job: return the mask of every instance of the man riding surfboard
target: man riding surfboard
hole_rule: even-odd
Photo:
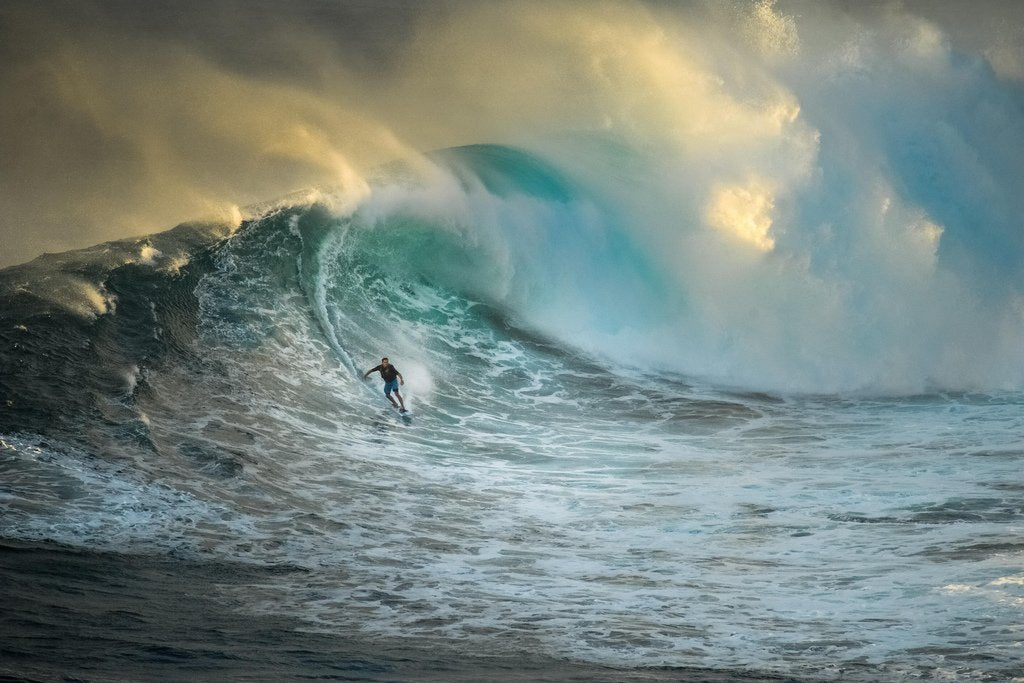
[[[383,357],[379,365],[367,371],[364,375],[364,381],[373,372],[379,372],[384,381],[384,391],[385,395],[395,408],[399,408],[401,413],[406,413],[407,411],[404,405],[404,401],[399,391],[399,384],[404,385],[404,379],[395,366],[390,364],[388,357]],[[392,391],[398,400],[397,404],[391,395]]]

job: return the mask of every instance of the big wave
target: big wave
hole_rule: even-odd
[[[649,211],[651,201],[679,202],[642,182],[620,183],[616,170],[656,162],[607,139],[589,136],[551,143],[549,155],[509,146],[477,145],[434,152],[416,166],[394,164],[381,169],[364,197],[345,198],[345,188],[255,208],[239,230],[219,225],[189,225],[158,235],[45,258],[4,271],[5,335],[16,350],[44,346],[27,364],[7,357],[8,420],[51,420],[55,402],[35,378],[44,356],[77,357],[67,374],[83,373],[102,395],[134,388],[133,374],[168,348],[182,350],[202,329],[257,344],[261,338],[278,336],[292,317],[310,316],[319,323],[309,334],[330,346],[332,357],[354,376],[363,360],[386,352],[416,359],[422,348],[449,343],[460,331],[414,292],[480,310],[525,334],[535,334],[606,365],[674,373],[723,386],[785,392],[919,393],[923,391],[1017,389],[1022,383],[1024,360],[1018,344],[1023,302],[1014,277],[1003,268],[999,279],[977,266],[992,250],[991,229],[959,236],[954,247],[939,249],[945,233],[918,213],[885,201],[887,234],[853,235],[810,244],[781,233],[768,250],[750,242],[751,236],[687,223],[684,215]],[[745,224],[760,205],[745,189],[721,189],[719,219]],[[878,253],[879,239],[908,252]]]

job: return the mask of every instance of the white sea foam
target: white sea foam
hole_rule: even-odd
[[[140,251],[139,262],[145,265],[155,266],[159,258],[163,257],[163,253],[158,249],[149,244],[143,244]]]

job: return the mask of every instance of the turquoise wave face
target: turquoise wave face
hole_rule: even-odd
[[[521,149],[499,145],[477,144],[437,151],[429,156],[453,170],[461,181],[464,189],[470,189],[475,185],[481,185],[490,193],[498,197],[527,196],[540,200],[564,204],[571,203],[581,193],[567,178],[548,162]]]
[[[404,169],[381,181],[368,200],[350,215],[338,218],[318,209],[295,216],[294,228],[302,239],[301,277],[324,328],[344,357],[350,354],[342,338],[351,338],[353,328],[374,327],[384,318],[394,325],[416,321],[421,312],[406,310],[406,293],[421,287],[480,304],[529,333],[543,335],[576,351],[592,353],[602,350],[595,340],[648,334],[650,322],[674,317],[684,308],[682,298],[621,222],[589,192],[537,156],[519,149],[497,146],[473,146],[438,152],[431,172],[410,182]]]

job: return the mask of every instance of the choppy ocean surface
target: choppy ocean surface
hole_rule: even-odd
[[[787,390],[673,369],[688,342],[684,328],[650,329],[645,353],[610,352],[640,320],[679,317],[697,304],[669,294],[668,277],[633,236],[595,218],[600,209],[538,157],[508,147],[471,147],[438,154],[452,192],[463,192],[458,212],[441,215],[426,199],[430,194],[394,168],[362,209],[340,212],[319,201],[290,201],[257,210],[239,227],[187,225],[150,237],[54,255],[0,271],[0,676],[31,679],[220,678],[382,680],[1007,680],[1024,675],[1024,479],[1024,394],[1012,387],[986,390],[932,385],[914,393],[871,389],[885,373],[871,367],[862,386],[836,391]],[[390,410],[377,382],[359,379],[386,354],[403,374],[410,421]],[[848,386],[857,370],[846,367],[828,379]]]

